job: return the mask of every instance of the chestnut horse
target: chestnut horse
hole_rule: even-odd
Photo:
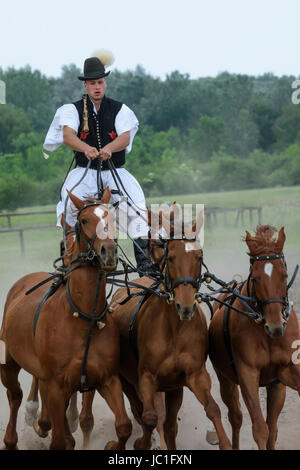
[[[242,299],[235,296],[223,295],[219,299],[231,303],[232,309],[218,304],[209,327],[209,354],[220,383],[221,396],[228,409],[228,415],[232,428],[232,445],[234,449],[239,449],[239,435],[242,422],[242,413],[240,408],[238,386],[240,386],[241,392],[251,418],[253,436],[259,449],[274,449],[277,437],[277,421],[285,400],[286,385],[300,392],[300,366],[292,357],[296,343],[293,342],[299,339],[299,326],[297,316],[288,299],[287,271],[283,253],[285,238],[283,226],[276,237],[277,230],[269,225],[257,227],[254,237],[247,230],[245,239],[250,254],[250,272],[247,282],[239,285],[241,295],[251,298],[248,301],[253,313],[248,316],[234,310],[238,309],[245,313],[249,313]],[[265,422],[260,405],[259,396],[259,386],[267,386],[267,417]]]
[[[192,228],[193,238],[183,235],[182,239],[168,238],[163,239],[153,236],[149,243],[149,248],[152,259],[160,268],[164,275],[164,280],[158,288],[167,296],[163,298],[154,294],[144,297],[133,297],[124,303],[127,296],[127,288],[121,288],[116,292],[110,305],[114,310],[112,315],[120,330],[121,346],[120,375],[124,392],[129,400],[134,417],[143,429],[143,436],[137,439],[133,445],[136,450],[151,448],[151,435],[158,422],[158,407],[163,413],[162,392],[165,396],[165,421],[163,427],[165,441],[168,449],[176,449],[177,423],[177,415],[182,403],[184,385],[189,388],[204,407],[207,416],[214,424],[217,431],[221,449],[230,449],[231,445],[222,425],[220,410],[210,393],[211,380],[205,366],[208,350],[208,331],[204,313],[196,302],[195,295],[200,285],[202,258],[203,254],[199,242],[196,238],[203,222],[203,213],[199,213],[197,223]],[[84,406],[81,413],[82,422],[87,416],[91,421],[92,413],[91,407],[93,398],[92,394],[84,394]],[[134,281],[145,287],[150,287],[154,281],[145,278]],[[161,232],[163,227],[158,224],[155,228],[152,222],[151,229]],[[131,289],[131,294],[137,294],[141,289]]]
[[[101,201],[82,201],[70,193],[70,197],[78,212],[76,228],[76,233],[71,235],[73,240],[71,259],[71,268],[68,272],[67,281],[62,283],[54,294],[43,303],[38,319],[37,312],[41,301],[50,284],[43,285],[26,296],[28,289],[47,279],[50,275],[42,272],[30,274],[17,281],[8,293],[0,335],[6,346],[6,363],[0,366],[1,380],[6,388],[10,409],[10,417],[4,439],[5,449],[15,449],[17,445],[16,423],[18,411],[22,398],[22,391],[17,378],[21,367],[37,378],[44,411],[39,421],[40,428],[46,432],[52,427],[51,449],[74,449],[75,442],[70,432],[66,418],[66,411],[71,395],[86,386],[96,389],[103,396],[115,415],[115,423],[118,440],[110,443],[110,449],[124,449],[131,432],[132,426],[125,409],[121,385],[118,375],[120,346],[118,329],[114,320],[108,312],[105,289],[105,271],[115,270],[117,263],[117,247],[113,238],[105,238],[104,233],[107,229],[107,219],[109,215],[106,204],[110,199],[110,192],[108,188],[104,193]]]

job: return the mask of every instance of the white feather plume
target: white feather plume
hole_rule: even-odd
[[[94,52],[93,57],[97,57],[102,63],[104,67],[109,66],[113,64],[114,60],[115,60],[112,52],[108,50],[101,49]]]

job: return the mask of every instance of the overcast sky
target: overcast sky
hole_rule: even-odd
[[[193,78],[215,75],[222,71],[255,75],[271,72],[277,75],[291,74],[300,76],[300,0],[106,0],[9,0],[0,4],[0,67],[5,69],[10,66],[19,68],[27,64],[49,76],[60,76],[61,65],[74,63],[82,70],[84,59],[91,56],[95,50],[102,48],[111,50],[116,58],[111,69],[132,70],[140,63],[151,75],[163,77],[175,70],[188,74]]]

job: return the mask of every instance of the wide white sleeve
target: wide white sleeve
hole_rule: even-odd
[[[43,145],[44,149],[49,151],[53,151],[57,149],[63,142],[63,129],[65,125],[71,128],[77,133],[79,128],[80,122],[78,112],[74,104],[66,104],[57,109],[54,117],[47,134]]]
[[[134,113],[127,105],[123,104],[115,119],[115,126],[118,136],[125,132],[130,131],[130,144],[126,147],[125,152],[128,153],[131,151],[132,145],[133,140],[135,135],[138,130],[139,122]]]

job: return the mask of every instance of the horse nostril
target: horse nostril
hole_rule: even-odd
[[[100,253],[102,258],[105,259],[107,255],[107,251],[105,246],[103,245],[101,248],[101,249]]]
[[[273,338],[283,336],[286,326],[286,322],[283,322],[280,326],[270,327],[269,328],[268,324],[265,324],[264,328],[267,334]]]

